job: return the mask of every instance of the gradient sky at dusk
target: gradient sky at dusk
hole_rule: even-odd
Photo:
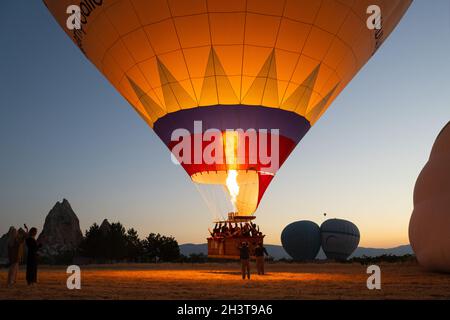
[[[184,170],[171,162],[168,150],[153,132],[61,30],[40,0],[3,0],[0,12],[0,234],[5,233],[11,224],[19,226],[25,223],[42,228],[44,218],[55,202],[67,198],[79,217],[83,231],[95,222],[100,223],[105,218],[137,229],[142,237],[152,231],[175,236],[180,243],[204,242],[213,217]],[[257,222],[266,234],[266,243],[279,244],[282,228],[292,221],[306,219],[322,223],[324,211],[331,217],[345,218],[354,222],[361,229],[361,246],[388,247],[408,243],[407,229],[412,209],[412,194],[415,181],[428,156],[436,136],[450,118],[450,0],[415,0],[407,14],[379,51],[353,80],[316,125],[309,132],[281,169],[266,193],[257,212]]]

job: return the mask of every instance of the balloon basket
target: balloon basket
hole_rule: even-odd
[[[254,229],[255,234],[250,235],[232,234],[233,230],[230,231],[228,235],[219,232],[218,236],[214,231],[211,235],[211,237],[207,238],[208,248],[208,258],[214,259],[235,260],[240,260],[240,252],[239,248],[244,241],[248,244],[251,254],[253,254],[255,248],[258,244],[262,244],[265,236],[260,232],[258,227],[258,230]],[[227,220],[220,221],[216,221],[213,223],[231,228],[233,223],[235,227],[245,225],[249,226],[252,225],[250,221],[254,220],[256,216],[240,216],[229,212]]]
[[[207,239],[208,243],[208,258],[218,259],[239,260],[240,258],[240,253],[239,248],[242,244],[242,242],[247,242],[253,259],[253,252],[258,243],[263,244],[264,235],[261,236],[249,237],[232,237],[228,238],[224,237],[220,238],[215,238],[211,237]]]

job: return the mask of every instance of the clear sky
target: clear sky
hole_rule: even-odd
[[[55,202],[67,198],[79,217],[83,231],[95,222],[100,223],[105,218],[137,229],[142,237],[152,231],[175,236],[180,243],[205,241],[212,218],[200,195],[182,168],[172,164],[167,148],[128,104],[69,40],[39,0],[3,0],[0,12],[0,233],[5,233],[10,225],[20,226],[24,223],[42,228],[44,218]],[[331,217],[345,218],[354,222],[361,229],[361,246],[389,247],[408,243],[407,229],[413,206],[412,196],[415,180],[426,161],[437,134],[450,119],[450,0],[416,0],[398,27],[378,52],[354,79],[302,141],[282,168],[266,193],[257,212],[257,222],[266,234],[266,243],[279,244],[281,231],[290,222],[306,219],[322,223],[324,211]]]

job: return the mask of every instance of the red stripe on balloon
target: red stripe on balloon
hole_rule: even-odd
[[[270,168],[271,163],[263,162],[259,156],[260,146],[260,137],[257,137],[256,150],[250,150],[250,144],[246,142],[245,158],[237,164],[232,164],[232,169],[239,170],[253,170],[258,172],[259,182],[258,204],[273,178],[274,175],[286,160],[297,144],[289,138],[282,136],[277,136],[268,134],[267,141],[267,152],[262,153],[273,159],[276,155],[272,155],[272,149],[271,145],[272,139],[277,137],[279,146],[278,157],[278,166],[274,168]],[[230,165],[226,164],[226,159],[225,150],[223,150],[223,155],[221,163],[215,163],[209,164],[204,162],[203,156],[205,149],[213,142],[209,141],[203,141],[202,134],[184,136],[184,139],[189,139],[191,148],[190,163],[180,163],[189,176],[199,173],[211,171],[229,171]],[[194,163],[195,159],[195,152],[201,152],[200,157],[201,163]],[[168,146],[171,151],[180,142],[176,141],[172,141]],[[199,150],[195,150],[195,143],[197,137],[200,146]],[[256,158],[256,162],[250,160]]]

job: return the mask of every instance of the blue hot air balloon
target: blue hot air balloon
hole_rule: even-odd
[[[298,221],[290,224],[283,229],[281,236],[281,241],[284,249],[294,260],[301,261],[313,260],[317,256],[321,243],[320,229],[317,224],[311,221]]]
[[[328,259],[343,261],[347,260],[348,258],[358,246],[360,238],[360,233],[356,225],[349,221],[338,219],[329,219],[322,223],[320,228],[321,232],[321,236],[322,248]]]

